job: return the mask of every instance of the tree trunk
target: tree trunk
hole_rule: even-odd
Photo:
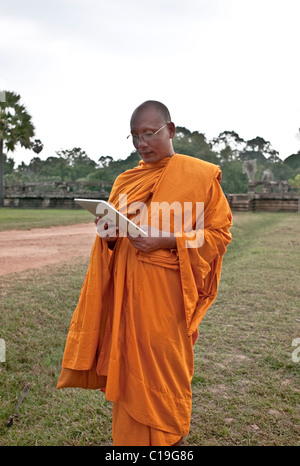
[[[3,147],[3,140],[4,139],[0,138],[0,207],[3,207],[4,205],[4,166]]]

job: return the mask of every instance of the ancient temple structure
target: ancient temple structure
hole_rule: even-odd
[[[296,193],[291,191],[288,181],[275,180],[271,170],[265,170],[260,181],[255,181],[256,165],[256,160],[248,160],[243,163],[243,173],[246,173],[248,177],[248,193],[244,194],[228,194],[228,201],[233,211],[273,212],[300,212],[300,197]]]
[[[56,182],[8,184],[5,187],[4,207],[29,208],[65,208],[70,209],[80,208],[74,201],[75,197],[102,199],[107,200],[112,186],[112,183],[102,181],[98,182]],[[247,174],[248,180],[248,192],[244,194],[228,194],[227,197],[232,210],[235,211],[251,211],[258,212],[262,211],[285,212],[300,212],[300,197],[291,188],[287,181],[275,181],[273,174],[270,170],[264,170],[260,181],[255,180],[256,169],[256,159],[243,162],[243,172]]]

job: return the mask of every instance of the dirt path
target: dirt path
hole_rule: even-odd
[[[82,224],[44,228],[39,228],[28,230],[13,230],[0,232],[0,276],[29,269],[41,268],[49,264],[53,264],[67,261],[75,257],[85,256],[89,255],[96,235],[95,224],[93,222],[86,224]]]

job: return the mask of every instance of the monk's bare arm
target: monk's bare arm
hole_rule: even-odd
[[[105,241],[107,242],[109,249],[113,250],[116,242],[119,236],[119,227],[112,225],[111,227],[108,222],[104,223],[101,226],[100,221],[102,220],[98,217],[95,217],[95,222],[97,230],[98,235]]]
[[[176,249],[177,247],[176,238],[174,234],[170,233],[166,236],[162,236],[162,232],[158,230],[155,230],[155,234],[151,236],[151,230],[153,233],[154,229],[148,228],[148,237],[143,237],[139,236],[135,237],[128,235],[128,238],[133,246],[139,250],[148,253],[152,252],[159,249]],[[113,249],[117,240],[119,236],[119,231],[118,227],[111,226],[107,223],[100,225],[99,218],[95,218],[95,222],[98,226],[97,230],[100,237],[101,236],[103,240],[107,242],[110,249]]]

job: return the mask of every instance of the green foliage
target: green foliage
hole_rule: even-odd
[[[290,167],[295,170],[300,169],[300,149],[297,154],[293,154],[288,157],[284,160],[284,163]]]
[[[278,160],[274,162],[269,159],[257,159],[257,169],[255,177],[257,181],[262,179],[263,172],[268,169],[271,170],[275,180],[287,180],[294,175],[294,170],[286,164],[281,160]]]
[[[294,175],[294,171],[291,167],[287,165],[282,161],[271,162],[269,161],[270,159],[269,158],[267,162],[265,165],[265,169],[269,168],[272,172],[275,180],[287,180]]]
[[[234,131],[224,131],[210,141],[207,140],[205,134],[193,131],[179,125],[176,129],[176,135],[173,142],[175,152],[188,155],[219,165],[222,170],[222,186],[225,193],[246,193],[248,189],[248,180],[242,169],[243,161],[256,159],[257,170],[255,176],[255,180],[261,180],[264,171],[269,168],[272,172],[275,180],[284,180],[293,179],[300,170],[300,153],[291,155],[283,162],[278,156],[278,152],[272,148],[270,142],[258,137],[246,141]],[[42,161],[38,154],[38,150],[41,145],[40,140],[35,140],[36,154],[27,165],[23,162],[15,169],[12,159],[7,159],[5,175],[6,182],[13,182],[19,180],[50,181],[102,181],[112,184],[119,174],[138,165],[141,158],[136,150],[132,151],[130,155],[124,159],[115,160],[109,155],[99,157],[98,164],[88,156],[84,150],[78,147],[57,151],[55,156],[51,156]]]
[[[4,174],[9,174],[13,173],[15,163],[12,157],[7,157],[7,155],[5,154],[3,154],[3,158]]]
[[[109,163],[113,161],[113,158],[110,156],[101,156],[98,161],[99,161],[100,165],[103,167],[105,167],[109,165]]]
[[[222,165],[222,180],[221,185],[223,190],[226,194],[239,193],[247,193],[248,189],[248,180],[247,175],[242,172],[242,163],[239,161],[230,161],[232,162],[227,162]]]
[[[291,186],[300,194],[300,174],[298,174],[294,177],[296,178],[290,179],[288,180]]]
[[[36,139],[32,142],[31,146],[32,150],[37,154],[39,154],[43,149],[43,144],[40,139]]]
[[[60,163],[65,164],[66,169],[65,172],[65,176],[68,173],[72,181],[86,178],[97,166],[96,162],[89,158],[85,151],[80,148],[75,147],[70,150],[66,150],[58,151],[57,154],[60,160]],[[70,168],[69,172],[67,169],[68,166]]]
[[[133,168],[138,165],[138,164],[141,159],[137,151],[134,151],[124,160],[121,159],[116,161],[109,157],[100,158],[99,160],[102,166],[98,168],[89,175],[88,179],[91,181],[95,181],[99,180],[113,183],[117,176],[125,171]]]
[[[173,145],[175,152],[192,156],[213,163],[218,163],[217,154],[212,150],[211,145],[206,139],[205,135],[196,131],[192,132],[184,127],[176,127],[176,135],[173,141]]]
[[[3,174],[7,183],[35,181],[104,181],[112,184],[119,174],[138,165],[140,158],[139,154],[135,150],[125,159],[114,160],[111,155],[101,156],[98,160],[98,164],[86,154],[84,150],[78,147],[57,151],[56,156],[50,155],[45,161],[38,157],[44,146],[39,139],[33,139],[35,131],[31,118],[26,109],[20,102],[20,96],[12,92],[5,92],[5,101],[0,101],[0,206],[3,205]],[[232,130],[223,131],[209,142],[204,134],[197,131],[192,131],[182,126],[177,126],[173,144],[175,152],[192,156],[221,166],[222,172],[222,186],[225,193],[246,193],[248,189],[248,182],[247,177],[242,170],[242,161],[255,159],[257,164],[255,179],[260,181],[264,171],[269,168],[272,172],[275,180],[289,180],[294,189],[298,190],[298,180],[297,176],[300,171],[300,151],[296,154],[292,154],[283,161],[278,157],[278,153],[272,146],[270,142],[259,136],[251,139],[245,140]],[[13,158],[3,154],[3,150],[13,151],[17,144],[34,151],[35,155],[27,165],[24,161],[16,169]]]
[[[8,151],[14,151],[16,145],[19,144],[23,147],[27,148],[31,148],[32,142],[32,138],[35,132],[31,117],[24,106],[20,102],[20,95],[7,91],[5,94],[5,100],[0,102],[0,139],[4,141],[4,145]]]
[[[226,161],[230,161],[238,159],[241,152],[244,148],[245,142],[236,132],[227,130],[221,133],[220,133],[218,137],[212,139],[212,144],[213,150],[217,152],[220,159],[220,163]]]
[[[20,104],[20,95],[9,91],[4,91],[5,99],[0,101],[0,207],[3,206],[4,198],[4,161],[3,152],[4,148],[8,151],[14,151],[18,144],[27,149],[33,148],[33,150],[37,153],[41,151],[43,146],[40,140],[33,141],[35,130],[31,118],[24,105]]]
[[[259,153],[266,158],[268,157],[272,157],[274,161],[276,161],[278,156],[278,152],[272,148],[272,147],[269,141],[265,141],[262,137],[257,136],[256,138],[247,141],[246,144],[246,151],[254,152]]]

